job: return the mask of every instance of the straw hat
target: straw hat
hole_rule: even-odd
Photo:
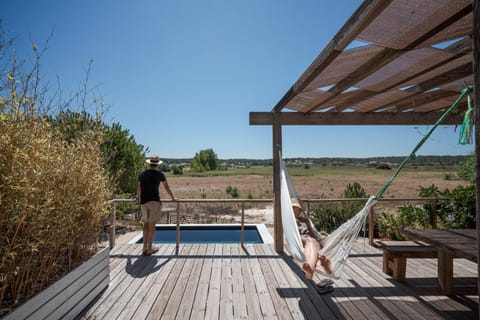
[[[303,208],[300,203],[298,199],[297,198],[293,198],[291,199],[292,207],[297,207],[303,210]]]
[[[147,159],[146,162],[151,165],[159,165],[163,163],[162,159],[161,161],[160,159],[157,155],[153,155],[149,158],[151,159]]]

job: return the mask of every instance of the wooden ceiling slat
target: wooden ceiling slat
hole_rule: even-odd
[[[440,90],[430,92],[426,92],[418,95],[413,95],[404,99],[397,101],[393,103],[398,111],[399,112],[411,109],[417,110],[421,106],[431,103],[433,103],[446,98],[454,97],[453,102],[459,96],[459,92],[455,92]]]
[[[330,85],[335,84],[349,75],[352,69],[353,69],[360,65],[363,65],[376,56],[380,52],[384,50],[382,47],[372,45],[342,52],[336,59],[334,64],[330,64],[324,69],[320,75],[315,78],[305,87],[304,91],[314,90],[320,88]]]
[[[326,47],[295,83],[280,100],[272,111],[281,111],[285,106],[296,94],[300,92],[342,52],[368,25],[383,9],[389,5],[392,0],[365,0],[339,31]]]
[[[471,0],[424,0],[420,1],[402,0],[365,0],[362,4],[326,47],[274,107],[272,111],[276,113],[286,107],[304,114],[317,113],[337,115],[348,113],[373,113],[388,114],[392,111],[402,113],[407,110],[417,113],[428,113],[444,107],[444,103],[452,99],[465,84],[471,84],[473,80],[472,59],[471,23],[473,6]],[[344,49],[355,39],[371,42],[370,46],[348,50]],[[441,47],[428,47],[454,38],[459,40],[445,48]],[[340,124],[344,118],[340,119],[334,123]],[[342,112],[349,109],[353,112]],[[366,121],[375,119],[374,116]]]
[[[447,21],[451,18],[452,12],[458,12],[471,5],[471,0],[424,0],[420,1],[402,0],[395,0],[359,35],[359,39],[387,47],[400,50],[410,47],[413,39],[419,39],[426,30],[434,31],[434,35],[425,37],[422,41],[418,41],[414,47],[427,44],[429,40],[433,38],[437,41],[443,40],[442,35],[446,34],[450,27],[457,23],[461,24],[462,19],[464,15],[453,21],[449,22],[447,27],[442,28],[442,30],[435,31],[441,23]]]
[[[279,102],[273,110],[278,111],[285,107],[302,112],[310,112],[334,107],[338,112],[350,108],[354,110],[381,110],[383,105],[371,106],[372,99],[361,107],[353,94],[336,98],[345,91],[353,88],[367,89],[356,93],[363,100],[369,99],[372,95],[390,91],[394,87],[414,85],[413,93],[418,93],[467,76],[468,70],[459,66],[455,68],[451,66],[456,58],[452,51],[470,50],[462,41],[456,46],[445,50],[429,48],[413,50],[419,46],[442,40],[449,36],[465,35],[467,18],[472,15],[472,3],[467,0],[448,0],[422,1],[422,6],[417,8],[411,1],[401,0],[393,0],[390,4],[365,1],[343,28]],[[386,31],[392,41],[401,40],[402,46],[379,48],[377,43],[369,47],[340,52],[335,51],[345,48],[347,39],[352,40],[355,36],[371,42],[374,28],[378,32]],[[324,95],[320,98],[312,98],[306,93],[330,85],[328,91],[334,95]],[[408,25],[415,29],[403,29],[392,32],[389,28],[400,21],[411,21]],[[379,31],[378,23],[386,23],[386,27]],[[362,27],[355,31],[351,29],[354,25]],[[380,40],[379,45],[387,45]],[[367,20],[360,22],[362,17]],[[397,15],[402,19],[396,20]]]
[[[429,48],[425,48],[416,50],[409,51],[400,56],[377,72],[373,74],[356,84],[356,87],[363,88],[376,92],[380,92],[417,74],[433,66],[437,66],[450,58],[454,57],[454,54],[440,50]]]
[[[376,94],[368,96],[367,99],[358,99],[361,101],[351,103],[351,108],[359,112],[371,112],[377,110],[384,109],[393,106],[395,106],[398,101],[401,101],[413,95],[412,94],[404,91],[396,90],[391,90],[380,94]]]
[[[420,83],[419,83],[412,87],[406,90],[413,93],[418,93],[436,88],[442,85],[471,75],[473,71],[473,67],[471,62],[467,63],[459,66],[442,74],[436,76]]]

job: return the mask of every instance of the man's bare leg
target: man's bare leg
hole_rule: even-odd
[[[148,225],[150,225],[146,222],[144,222],[143,227],[143,254],[147,254],[149,249],[148,250],[148,245],[149,229]]]
[[[319,255],[318,257],[320,265],[322,266],[326,273],[330,274],[332,273],[331,262],[330,258],[329,258],[325,255]]]
[[[305,277],[308,279],[312,279],[313,277],[314,270],[317,263],[318,257],[318,253],[320,249],[320,245],[319,244],[315,239],[311,238],[303,238],[302,241],[304,245],[305,262],[303,263],[302,268],[303,269],[305,273]]]

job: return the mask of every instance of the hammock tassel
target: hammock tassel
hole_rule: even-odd
[[[468,109],[465,114],[463,122],[460,130],[460,134],[458,143],[461,145],[472,144],[472,138],[473,116],[473,112],[474,110],[472,106],[471,97],[469,94],[467,98],[468,100]]]

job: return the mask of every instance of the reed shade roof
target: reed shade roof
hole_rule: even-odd
[[[361,113],[382,112],[398,113],[415,112],[427,113],[441,111],[451,105],[459,95],[462,88],[473,84],[472,47],[472,0],[424,0],[420,1],[404,0],[365,1],[303,74],[277,104],[272,111],[280,111],[284,108],[304,113],[320,112],[357,112]],[[467,107],[464,101],[459,107],[460,112]]]

